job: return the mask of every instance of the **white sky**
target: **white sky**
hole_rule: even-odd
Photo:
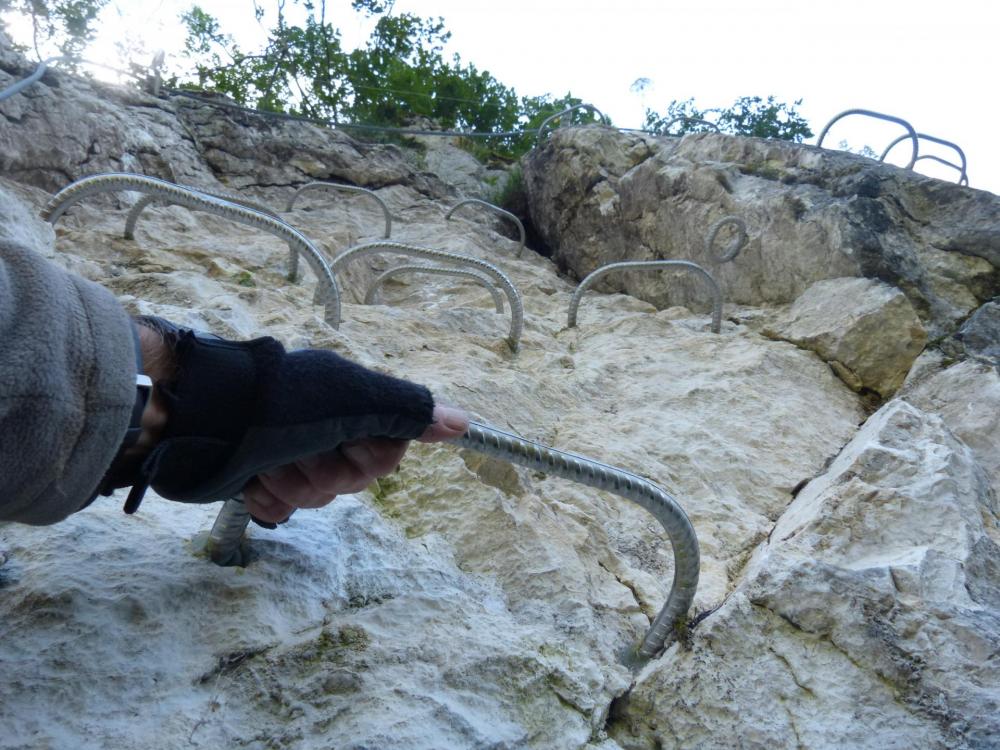
[[[970,186],[1000,193],[1000,102],[998,98],[1000,15],[999,0],[951,0],[947,3],[922,0],[848,0],[822,4],[801,0],[660,0],[493,0],[396,0],[395,11],[442,17],[452,34],[450,49],[524,95],[562,95],[568,91],[599,108],[621,127],[641,127],[643,104],[663,113],[669,100],[693,97],[700,108],[728,106],[739,96],[772,94],[785,103],[804,99],[799,109],[816,134],[836,114],[851,107],[875,110],[907,119],[917,131],[955,142],[966,152]],[[177,15],[191,4],[190,0],[114,0],[102,19],[100,45],[87,56],[114,63],[114,43],[179,53],[184,39]],[[844,139],[855,147],[867,144],[879,152],[904,130],[897,125],[851,116],[834,126],[823,145],[835,147]],[[249,47],[262,36],[250,0],[202,0],[201,5]],[[328,0],[328,18],[342,30],[347,47],[364,41],[371,24],[351,9],[349,0]],[[923,160],[917,171],[954,181],[957,171]],[[921,152],[958,162],[955,151],[922,141]],[[905,164],[909,157],[909,144],[899,144],[888,160]],[[629,89],[642,76],[654,82],[642,97]]]

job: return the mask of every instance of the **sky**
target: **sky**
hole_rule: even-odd
[[[848,109],[871,109],[908,120],[916,131],[956,143],[966,154],[970,186],[1000,194],[1000,105],[997,80],[1000,73],[1000,3],[995,0],[842,0],[836,3],[811,3],[806,0],[703,0],[694,3],[683,0],[508,0],[487,3],[476,0],[397,0],[393,11],[443,17],[452,37],[448,52],[455,52],[523,95],[564,95],[567,91],[600,109],[620,127],[641,127],[645,106],[663,113],[671,100],[693,97],[700,108],[730,106],[739,96],[773,96],[787,103],[803,100],[798,109],[817,134],[836,114]],[[102,34],[87,56],[114,64],[116,44],[152,51],[181,52],[184,35],[177,18],[191,0],[113,0],[101,20]],[[823,146],[867,145],[879,153],[904,131],[899,125],[853,115],[834,124]],[[201,4],[247,47],[264,39],[263,31],[254,19],[252,0],[201,0]],[[328,0],[328,18],[341,29],[346,47],[363,43],[372,23],[350,8],[350,0]],[[923,159],[916,170],[954,182],[959,172]],[[921,153],[959,162],[955,150],[921,141]],[[911,155],[906,142],[894,148],[887,161],[904,165]],[[640,77],[652,83],[641,95],[631,89]]]

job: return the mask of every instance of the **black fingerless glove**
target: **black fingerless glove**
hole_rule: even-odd
[[[148,486],[167,499],[197,503],[224,500],[239,492],[253,476],[312,454],[332,450],[343,442],[368,437],[411,439],[419,437],[432,422],[433,398],[425,387],[372,371],[327,350],[303,350],[288,352],[270,336],[247,342],[233,342],[174,328],[177,379],[159,389],[168,402],[169,417],[163,437],[143,463],[124,510],[135,512]]]

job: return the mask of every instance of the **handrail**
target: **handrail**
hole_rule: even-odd
[[[967,165],[967,161],[963,150],[955,143],[933,136],[921,133],[917,133],[917,138],[940,144],[951,148],[957,152],[961,160],[961,167],[938,157],[928,156],[919,156],[916,161],[918,161],[924,158],[929,158],[954,168],[960,172],[958,184],[968,186]],[[890,143],[879,157],[879,162],[884,162],[887,156],[893,148],[908,137],[906,134],[898,137]]]
[[[187,190],[223,200],[250,208],[280,220],[276,213],[265,204],[232,192],[220,190],[177,185]],[[149,205],[162,199],[154,195],[145,195],[134,204],[127,217],[125,228],[123,234],[123,239],[134,240],[134,234],[137,222],[143,212]]]
[[[711,259],[720,264],[733,260],[746,245],[748,241],[748,236],[745,221],[735,216],[727,216],[716,222],[710,229],[705,242],[705,250]],[[714,251],[714,244],[720,230],[726,225],[734,225],[736,233],[725,250],[721,255],[716,255]]]
[[[665,603],[654,618],[638,648],[638,655],[645,660],[656,656],[665,646],[668,638],[682,628],[696,592],[700,570],[700,552],[695,530],[679,503],[667,491],[650,481],[633,473],[579,455],[558,450],[476,422],[470,422],[466,434],[449,441],[454,446],[482,453],[536,471],[556,476],[617,495],[637,504],[655,517],[665,529],[673,550],[674,570],[671,588]],[[223,565],[239,560],[239,549],[249,517],[242,500],[235,498],[225,502],[210,533],[208,551],[212,560]]]
[[[519,236],[520,244],[516,256],[519,259],[525,247],[526,237],[524,226],[518,217],[512,213],[500,207],[488,202],[479,199],[471,198],[460,201],[445,214],[445,220],[448,221],[457,209],[466,205],[479,205],[489,209],[513,221],[516,225],[519,231]]]
[[[330,267],[316,248],[305,236],[289,225],[264,213],[156,178],[130,173],[104,173],[83,178],[62,189],[49,200],[41,213],[41,218],[54,225],[68,208],[86,196],[108,192],[133,191],[148,194],[191,209],[204,211],[242,224],[260,228],[285,240],[295,253],[304,252],[320,282],[313,302],[325,304],[325,321],[336,328],[341,316],[340,292]]]
[[[512,350],[517,352],[523,327],[523,307],[520,295],[508,277],[493,265],[473,257],[396,242],[378,241],[354,246],[344,251],[333,260],[330,268],[334,274],[355,257],[381,252],[391,252],[425,258],[430,260],[471,266],[484,273],[496,282],[506,293],[511,309],[511,324],[510,333],[507,340]],[[339,317],[333,327],[339,326]]]
[[[603,113],[594,106],[590,104],[583,103],[568,108],[552,115],[545,119],[540,125],[537,131],[536,138],[536,146],[545,133],[546,126],[553,120],[577,110],[588,110],[596,114],[602,122],[607,119]]]
[[[821,148],[824,139],[833,124],[844,117],[855,114],[858,114],[896,123],[901,125],[908,130],[908,135],[912,141],[912,154],[911,159],[906,168],[911,170],[917,159],[918,155],[918,135],[910,123],[900,118],[893,116],[865,109],[850,109],[840,113],[827,123],[819,135],[816,146]]]
[[[389,239],[391,234],[391,213],[386,203],[373,191],[362,187],[326,182],[312,182],[298,188],[287,203],[286,212],[290,212],[299,196],[307,190],[328,189],[344,192],[358,193],[367,195],[374,199],[382,209],[385,224],[384,233],[384,239]]]
[[[698,123],[710,126],[717,133],[721,132],[720,127],[715,123],[701,118],[682,116],[674,118],[663,126],[663,135],[670,135],[667,132],[672,125],[678,122],[691,123]]]
[[[377,303],[379,290],[388,280],[405,273],[424,273],[434,275],[441,275],[462,277],[475,281],[487,289],[494,301],[496,312],[500,314],[504,312],[503,298],[501,292],[494,286],[490,277],[478,271],[453,267],[430,266],[414,264],[393,267],[382,274],[374,280],[366,293],[364,302],[368,305]]]
[[[723,301],[720,288],[714,278],[702,267],[692,262],[679,260],[655,260],[653,261],[629,261],[612,263],[597,269],[584,278],[574,293],[571,300],[568,313],[568,328],[575,327],[577,322],[577,310],[585,292],[600,277],[612,271],[624,270],[651,269],[658,270],[673,267],[690,270],[698,274],[708,282],[713,298],[713,309],[711,329],[713,333],[720,333]]]

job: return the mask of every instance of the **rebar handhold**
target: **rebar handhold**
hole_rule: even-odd
[[[725,263],[733,260],[748,242],[747,228],[743,220],[735,216],[728,216],[719,220],[712,226],[706,239],[706,252],[711,259],[718,263]],[[721,229],[730,225],[734,227],[736,232],[726,249],[721,255],[715,255],[714,244]]]
[[[856,114],[892,122],[903,125],[912,141],[912,157],[906,168],[911,169],[917,160],[918,154],[918,135],[910,123],[901,118],[865,109],[849,109],[838,114],[824,126],[817,140],[816,146],[821,148],[824,139],[831,127],[839,120],[847,116]]]
[[[299,196],[306,191],[311,190],[328,189],[343,192],[359,193],[370,196],[378,203],[382,210],[385,224],[384,233],[385,240],[391,237],[391,214],[387,205],[382,198],[373,191],[366,188],[335,183],[325,182],[312,182],[298,188],[288,202],[286,208],[286,212],[290,212]]]
[[[450,219],[456,210],[465,205],[478,205],[489,209],[509,219],[515,223],[519,231],[519,246],[516,257],[520,258],[525,247],[526,237],[524,226],[518,217],[512,213],[500,207],[488,202],[478,199],[473,198],[460,201],[447,212],[445,216],[446,221]]]
[[[374,280],[366,293],[365,304],[377,304],[379,290],[386,282],[395,277],[407,273],[420,273],[461,277],[476,281],[488,290],[494,301],[496,312],[502,314],[504,310],[502,293],[494,285],[491,278],[485,274],[475,270],[454,267],[433,266],[414,264],[393,267],[382,274]]]
[[[320,253],[306,237],[285,222],[255,210],[156,178],[130,173],[104,173],[83,178],[62,189],[49,200],[41,213],[41,218],[54,225],[68,208],[86,196],[108,192],[133,191],[155,196],[168,202],[220,216],[239,223],[260,228],[285,240],[296,259],[299,252],[304,253],[319,281],[316,295],[317,302],[325,305],[325,321],[335,328],[339,325],[341,314],[340,292],[330,267]]]
[[[654,261],[631,261],[611,263],[595,270],[583,279],[574,293],[569,306],[567,326],[571,328],[576,326],[578,308],[584,294],[591,285],[602,276],[612,271],[629,270],[657,270],[674,267],[695,272],[708,282],[713,298],[713,309],[711,329],[713,333],[720,334],[723,301],[721,291],[715,279],[702,267],[689,261],[673,260],[656,260]]]
[[[619,468],[607,465],[586,457],[554,449],[484,424],[470,422],[467,432],[463,436],[447,441],[458,447],[485,454],[536,471],[556,476],[618,495],[639,505],[657,519],[666,531],[673,551],[674,569],[672,584],[666,601],[653,620],[638,649],[638,654],[645,659],[653,658],[662,650],[671,636],[683,625],[696,593],[700,571],[700,554],[698,540],[692,524],[678,502],[665,490],[647,479]],[[229,500],[225,504],[212,531],[213,559],[230,559],[238,549],[249,517],[238,500]]]
[[[603,122],[606,118],[601,111],[591,104],[582,103],[563,110],[548,117],[541,123],[537,131],[536,140],[536,146],[545,133],[545,128],[551,121],[578,110],[587,110],[597,115],[599,119]]]
[[[177,185],[187,190],[223,200],[253,209],[279,220],[277,213],[264,204],[247,197],[227,191],[189,186]],[[145,195],[134,204],[127,217],[125,228],[123,234],[124,239],[134,240],[135,228],[138,220],[145,209],[152,203],[163,200],[155,195]]]
[[[334,274],[354,258],[381,252],[391,252],[429,259],[429,260],[469,266],[482,272],[493,280],[504,290],[511,308],[511,329],[507,340],[514,353],[518,350],[523,327],[523,307],[520,295],[508,277],[500,270],[491,264],[473,257],[402,243],[386,241],[378,241],[357,245],[344,251],[333,260],[330,268]]]
[[[958,184],[968,186],[967,165],[966,157],[963,150],[955,143],[933,136],[921,133],[917,133],[917,138],[949,147],[957,152],[961,161],[961,165],[957,165],[935,156],[930,155],[920,156],[915,160],[929,159],[943,164],[959,171],[960,173]],[[889,144],[879,157],[879,162],[884,162],[887,156],[893,148],[908,137],[908,135],[903,135],[898,137]]]

